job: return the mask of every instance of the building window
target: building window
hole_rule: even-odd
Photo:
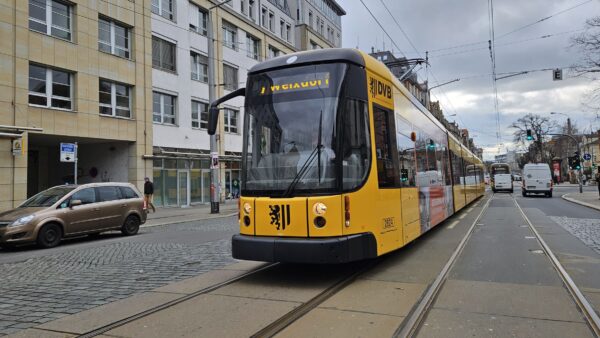
[[[243,15],[247,15],[247,9],[246,0],[240,0],[240,10]]]
[[[275,32],[274,23],[274,16],[275,18],[274,12],[270,11],[269,12],[269,24],[268,28],[271,32]]]
[[[280,35],[282,39],[285,39],[285,22],[284,20],[280,20]]]
[[[131,87],[129,86],[101,79],[99,81],[99,113],[102,115],[115,116],[131,118]]]
[[[266,28],[267,28],[268,25],[267,24],[268,17],[267,14],[268,12],[266,7],[262,7],[261,10],[261,25]]]
[[[319,25],[319,32],[322,37],[324,33],[324,22],[322,19]]]
[[[207,129],[208,125],[208,103],[192,100],[192,128]]]
[[[281,55],[281,51],[274,47],[270,45],[268,47],[268,59],[273,58]]]
[[[174,1],[172,0],[152,0],[152,13],[159,15],[169,20],[174,21],[175,14]]]
[[[29,66],[29,104],[37,106],[48,107],[70,110],[72,109],[72,79],[73,75],[69,72],[31,64]]]
[[[312,11],[309,11],[308,20],[308,24],[310,28],[314,28],[313,25],[314,24],[313,15]]]
[[[320,23],[321,21],[320,17],[317,16],[316,21],[316,26],[314,27],[317,32],[319,31],[319,26],[322,24]]]
[[[238,69],[234,67],[224,64],[223,67],[224,89],[227,90],[232,91],[238,89]]]
[[[72,6],[62,2],[53,0],[29,0],[29,29],[57,37],[62,39],[71,40],[72,14]]]
[[[115,22],[100,18],[99,17],[98,26],[98,37],[99,35],[98,46],[99,50],[116,55],[126,58],[130,58],[130,29]]]
[[[205,56],[194,52],[190,52],[191,62],[191,79],[194,80],[208,83],[208,58]]]
[[[253,22],[255,19],[255,0],[249,0],[249,4],[248,13],[250,18]]]
[[[286,33],[285,37],[286,41],[291,42],[291,25],[287,24],[286,25]]]
[[[207,35],[207,29],[208,15],[207,11],[195,5],[190,3],[189,18],[189,28],[193,31],[203,35]]]
[[[256,60],[259,60],[260,52],[260,40],[248,34],[247,35],[247,56]]]
[[[237,50],[237,27],[225,21],[224,20],[222,25],[223,33],[223,45],[232,49]]]
[[[152,55],[153,67],[160,69],[172,71],[176,71],[176,63],[175,59],[176,55],[176,45],[153,35],[152,40]]]
[[[154,123],[176,125],[176,103],[177,97],[171,95],[165,94],[158,92],[153,92],[153,119]]]
[[[224,127],[224,131],[230,133],[237,133],[238,129],[237,125],[238,117],[239,112],[235,110],[227,108],[225,108],[224,111],[224,119],[225,123]]]

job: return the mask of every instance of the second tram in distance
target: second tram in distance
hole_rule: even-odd
[[[249,70],[246,88],[241,88],[211,103],[209,115],[209,134],[215,134],[218,118],[218,105],[237,96],[245,96],[240,213],[240,233],[232,238],[233,258],[250,260],[315,263],[340,263],[376,257],[400,248],[434,227],[484,193],[483,163],[451,134],[407,90],[383,64],[362,51],[350,49],[327,49],[302,52],[275,58],[256,65]]]

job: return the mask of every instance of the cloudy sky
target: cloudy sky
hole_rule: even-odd
[[[570,48],[572,36],[582,32],[586,18],[600,14],[600,0],[494,0],[494,28],[496,40],[496,70],[498,78],[512,72],[533,71],[526,74],[497,80],[502,146],[497,144],[491,61],[487,42],[490,38],[490,23],[488,13],[488,0],[421,0],[363,0],[398,46],[392,43],[359,0],[337,0],[347,13],[343,18],[343,46],[359,48],[369,52],[373,46],[377,50],[392,50],[397,55],[412,58],[425,56],[425,51],[429,51],[431,68],[429,74],[423,69],[418,72],[420,80],[428,79],[431,86],[460,77],[459,81],[432,90],[432,100],[439,100],[448,119],[468,128],[476,143],[485,149],[484,158],[489,159],[495,155],[513,149],[511,123],[526,113],[545,115],[563,124],[567,118],[563,115],[550,115],[550,111],[568,114],[581,130],[600,129],[600,121],[595,112],[585,107],[586,95],[592,87],[590,80],[574,76],[565,69],[562,81],[552,81],[552,71],[534,71],[550,68],[566,68],[576,63],[580,56],[575,48]],[[385,3],[413,44],[413,48],[380,1]]]

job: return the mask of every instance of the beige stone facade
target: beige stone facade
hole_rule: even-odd
[[[70,41],[30,29],[32,0],[1,0],[0,5],[0,105],[0,136],[0,158],[0,211],[15,207],[34,193],[54,185],[71,181],[72,164],[58,162],[58,150],[60,142],[78,142],[80,154],[78,169],[78,182],[111,181],[129,181],[141,188],[144,176],[152,176],[152,163],[144,159],[144,155],[152,155],[152,65],[150,1],[112,0],[101,1],[89,0],[74,0],[56,3],[69,5]],[[31,83],[30,74],[31,65],[70,73],[71,109],[61,109],[30,104]],[[129,90],[129,116],[122,117],[101,115],[99,111],[99,79],[127,86]],[[99,18],[116,22],[129,30],[129,58],[123,57],[99,50]],[[12,155],[12,134],[22,134],[24,150],[22,155]],[[35,0],[47,5],[46,10],[52,11],[53,0]],[[42,132],[26,131],[26,127],[41,128]],[[44,9],[41,4],[37,9],[42,13]],[[55,86],[48,80],[46,86]],[[48,102],[53,102],[49,95]]]

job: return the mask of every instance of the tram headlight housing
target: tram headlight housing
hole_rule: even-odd
[[[327,211],[327,207],[324,203],[318,202],[313,205],[313,213],[316,215],[321,216],[325,215],[326,211]]]
[[[243,206],[243,210],[246,215],[250,214],[251,210],[252,210],[252,206],[248,203],[246,201]]]

